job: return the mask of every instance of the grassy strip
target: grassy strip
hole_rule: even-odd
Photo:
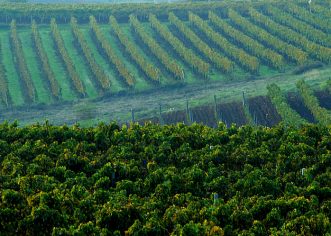
[[[208,16],[210,21],[219,28],[223,32],[227,35],[233,39],[253,55],[257,56],[260,60],[265,61],[269,64],[268,65],[276,69],[281,70],[285,67],[285,63],[283,57],[279,54],[271,49],[267,48],[254,39],[246,35],[242,31],[237,30],[225,21],[220,18],[213,12],[209,12]]]
[[[297,84],[297,88],[298,88],[306,106],[310,110],[317,121],[322,124],[326,125],[331,124],[331,113],[327,109],[320,107],[318,99],[314,96],[314,93],[312,89],[306,84],[304,80],[300,80]]]
[[[95,37],[99,43],[110,61],[115,67],[119,74],[126,84],[130,87],[134,86],[135,82],[135,80],[133,76],[130,72],[125,66],[121,60],[119,60],[114,50],[110,45],[108,41],[105,38],[96,21],[92,19],[90,19],[90,23],[91,29]]]
[[[208,24],[208,23],[203,20],[197,15],[196,15],[191,12],[189,14],[189,21],[191,22],[201,31],[213,42],[224,51],[225,54],[234,60],[247,70],[253,73],[258,73],[259,69],[259,60],[255,57],[248,54],[240,48],[237,47],[231,43],[225,38],[220,34],[214,31]]]
[[[36,100],[35,88],[31,79],[31,75],[29,73],[26,62],[23,52],[21,43],[18,37],[16,25],[16,21],[14,20],[13,19],[10,25],[11,29],[10,38],[10,42],[14,53],[14,57],[15,65],[17,65],[17,68],[20,76],[22,87],[24,88],[25,92],[25,96],[28,102],[35,102]]]
[[[140,72],[138,65],[135,62],[131,60],[130,56],[126,53],[124,47],[122,47],[118,39],[113,31],[109,25],[110,24],[105,24],[107,25],[100,25],[100,29],[103,33],[110,46],[113,50],[118,59],[119,60],[123,63],[124,67],[128,70],[133,77],[134,79],[134,85],[131,87],[126,86],[122,83],[123,81],[124,80],[119,80],[124,87],[128,90],[132,90],[141,91],[147,88],[152,88],[152,84],[148,83],[149,81],[146,80],[146,76]],[[117,79],[121,77],[115,67],[113,65],[113,67],[117,73],[116,76]]]
[[[92,82],[92,79],[93,75],[91,71],[83,57],[82,52],[78,44],[77,45],[74,39],[74,36],[70,28],[66,26],[62,28],[60,32],[63,39],[64,44],[67,50],[68,54],[72,61],[75,69],[76,70],[80,80],[82,83],[85,89],[86,94],[86,97],[93,98],[97,97],[99,92]]]
[[[171,23],[175,25],[178,30],[200,51],[202,53],[214,64],[215,64],[217,68],[226,73],[228,73],[232,71],[234,66],[233,62],[231,61],[227,58],[222,56],[209,47],[209,45],[203,41],[183,22],[173,13],[171,11],[168,18]]]
[[[131,26],[141,39],[147,46],[151,51],[160,61],[165,67],[166,69],[172,73],[175,77],[176,78],[180,79],[184,79],[184,71],[182,67],[178,65],[174,59],[168,54],[168,52],[163,49],[156,40],[151,37],[143,28],[142,25],[134,15],[130,15],[130,22]]]
[[[306,7],[309,8],[310,8],[311,11],[319,15],[319,16],[324,18],[325,20],[326,18],[326,22],[331,23],[331,11],[327,8],[323,6],[316,4],[312,4]]]
[[[241,29],[241,31],[267,46],[277,51],[283,55],[290,60],[299,64],[304,64],[307,60],[308,55],[300,49],[293,46],[283,41],[272,35],[262,28],[255,25],[232,9],[228,9],[228,17],[230,18],[231,22]]]
[[[149,63],[146,61],[144,56],[138,51],[137,46],[131,41],[126,36],[121,29],[121,28],[117,22],[115,17],[111,16],[109,19],[109,22],[113,30],[121,43],[134,61],[138,64],[140,68],[148,77],[149,78],[154,81],[160,82],[160,73],[159,69],[154,66],[155,65]]]
[[[324,32],[329,32],[331,31],[331,27],[329,23],[323,19],[322,19],[319,17],[315,16],[312,14],[306,9],[301,7],[297,4],[289,2],[287,2],[285,6],[284,4],[282,7],[282,10],[284,10],[292,14],[299,19],[308,23],[319,29],[326,31]],[[315,4],[314,3],[312,7],[314,8]],[[322,8],[325,10],[328,8]],[[329,14],[329,17],[331,17],[331,14]]]
[[[163,39],[167,41],[172,47],[188,65],[201,74],[205,77],[207,77],[209,71],[210,65],[204,61],[199,57],[189,48],[184,45],[178,38],[173,35],[167,27],[166,25],[161,24],[161,23],[157,18],[155,15],[151,14],[149,16],[149,21],[151,24],[152,28],[153,28],[161,35]]]
[[[331,36],[318,29],[317,29],[304,21],[300,20],[297,19],[282,9],[270,6],[266,6],[266,12],[277,22],[286,26],[299,33],[303,35],[314,42],[321,44],[326,47],[329,47],[331,44]]]
[[[69,57],[68,52],[64,44],[64,42],[63,37],[62,37],[57,25],[55,19],[52,19],[51,24],[51,28],[52,34],[56,47],[58,51],[59,52],[68,72],[73,85],[76,90],[80,95],[85,96],[86,94],[85,95],[86,92],[84,87],[74,66],[74,64],[71,58]]]
[[[35,21],[33,21],[31,26],[32,34],[33,44],[37,53],[38,58],[39,62],[42,66],[43,73],[45,76],[47,80],[51,90],[53,96],[57,99],[59,99],[60,93],[59,94],[60,91],[59,86],[55,78],[54,72],[51,69],[49,64],[49,60],[47,56],[44,48],[42,44],[38,27]]]
[[[0,99],[1,103],[8,107],[9,103],[9,97],[8,84],[6,78],[5,71],[1,61],[2,56],[1,49],[1,41],[0,44]]]
[[[105,72],[96,62],[91,50],[78,26],[77,21],[76,19],[72,17],[70,23],[71,27],[74,37],[77,41],[83,53],[85,59],[89,66],[89,67],[93,74],[95,78],[97,83],[100,85],[103,90],[108,90],[110,86],[110,81],[107,74]]]
[[[270,32],[278,36],[286,41],[291,43],[300,47],[314,57],[319,60],[329,63],[331,62],[331,48],[327,48],[310,41],[306,39],[306,37],[289,28],[278,23],[270,19],[270,17],[260,13],[256,10],[250,7],[249,12],[252,20],[258,24],[262,25]]]
[[[115,93],[117,92],[126,90],[127,89],[123,86],[122,86],[120,82],[117,78],[118,76],[116,70],[113,69],[111,65],[100,53],[98,49],[96,44],[95,44],[93,39],[91,36],[90,28],[88,27],[83,27],[82,26],[81,31],[86,41],[90,48],[95,59],[97,64],[105,71],[105,73],[109,75],[109,77],[111,85],[109,89],[111,93]]]
[[[76,94],[72,89],[70,83],[70,78],[69,78],[66,70],[61,60],[60,56],[55,49],[56,48],[54,44],[54,42],[51,37],[51,32],[50,34],[49,29],[44,29],[44,28],[39,30],[40,34],[41,42],[45,49],[45,51],[49,60],[50,67],[53,72],[54,72],[55,76],[55,78],[60,88],[59,87],[61,98],[62,100],[69,101],[73,100],[76,98]]]
[[[15,66],[13,53],[10,46],[9,36],[8,33],[5,33],[0,35],[0,42],[2,54],[7,56],[2,57],[2,61],[3,67],[5,71],[5,75],[7,79],[7,83],[11,102],[14,106],[19,106],[24,104],[24,100],[20,84],[20,80],[19,77],[18,72]]]
[[[42,73],[42,69],[39,63],[37,56],[37,52],[33,44],[32,34],[30,30],[26,31],[20,31],[18,34],[19,38],[22,43],[22,51],[27,63],[27,68],[28,70],[35,88],[36,98],[36,102],[41,103],[50,104],[52,100],[50,94],[51,96],[51,93],[49,89],[44,86],[48,84],[47,78],[44,77]]]

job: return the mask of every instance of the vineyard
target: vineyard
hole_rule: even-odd
[[[209,4],[174,5],[162,11],[147,7],[139,12],[130,7],[116,7],[111,10],[101,10],[97,6],[81,11],[69,8],[61,13],[59,6],[36,6],[36,11],[29,9],[24,11],[18,4],[16,8],[5,4],[0,7],[0,92],[1,97],[0,101],[2,110],[10,108],[23,108],[31,106],[61,104],[87,99],[107,98],[120,94],[142,93],[168,87],[194,84],[203,85],[221,81],[225,83],[270,77],[319,62],[328,67],[331,62],[330,25],[325,23],[329,18],[327,7],[321,1],[312,7],[302,2],[291,3],[288,8],[282,1],[276,3],[257,3],[238,8],[236,4],[215,3]],[[313,114],[320,119],[328,119],[323,110],[313,110]],[[285,106],[277,106],[281,116],[293,112]],[[311,106],[309,93],[304,92],[305,87],[300,85],[300,90],[305,96],[304,101]],[[277,89],[272,88],[272,101],[280,101],[284,98],[275,95]],[[288,118],[291,124],[296,114]]]
[[[193,1],[145,4],[11,4],[0,2],[0,235],[157,235],[218,235],[223,236],[246,235],[284,235],[331,236],[331,2],[322,0]]]
[[[200,125],[185,126],[181,124],[165,126],[155,125],[120,127],[114,123],[108,125],[100,124],[96,127],[84,128],[77,126],[53,126],[48,123],[19,128],[16,123],[1,123],[0,128],[0,194],[0,231],[2,235],[214,235],[328,235],[331,231],[330,216],[331,210],[330,199],[331,189],[330,168],[331,164],[330,127],[307,124],[299,128],[287,127],[281,125],[271,128],[244,126],[239,128],[234,126],[227,128],[222,123],[214,129]]]

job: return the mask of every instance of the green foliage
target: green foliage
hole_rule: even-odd
[[[298,128],[279,126],[272,128],[266,128],[245,126],[240,128],[233,126],[227,129],[222,123],[215,129],[195,124],[188,126],[180,124],[172,126],[161,126],[148,124],[144,126],[133,124],[121,128],[115,124],[101,124],[97,127],[84,129],[77,126],[69,127],[65,126],[37,125],[21,128],[14,124],[5,123],[0,125],[0,233],[6,235],[164,235],[325,235],[331,231],[330,217],[331,169],[331,128],[306,124]]]
[[[102,89],[107,90],[108,90],[110,86],[110,82],[108,76],[104,70],[96,62],[92,52],[78,26],[77,21],[74,17],[72,17],[70,22],[71,28],[76,40],[77,40],[79,44],[85,58],[89,65],[89,66],[95,77],[96,81]]]
[[[228,58],[224,57],[219,54],[214,50],[206,43],[202,40],[195,34],[193,30],[192,30],[173,13],[171,11],[168,18],[171,23],[175,25],[178,29],[187,39],[191,41],[193,45],[207,57],[213,63],[220,69],[226,73],[232,72],[233,68],[233,64]]]
[[[275,84],[272,84],[267,87],[268,91],[268,95],[275,106],[278,112],[281,116],[283,120],[283,122],[289,125],[294,126],[298,126],[302,124],[307,122],[295,111],[291,108],[287,102],[285,95],[284,95],[279,87]]]
[[[278,51],[284,55],[289,59],[299,64],[304,64],[307,60],[307,54],[301,50],[295,47],[294,46],[283,41],[268,32],[264,29],[254,24],[244,17],[235,11],[231,9],[228,10],[228,15],[232,22],[234,22],[238,27],[242,29],[242,31],[246,32],[252,37],[258,41],[260,41],[272,48]],[[251,19],[255,20],[259,22],[261,21],[261,16],[258,12],[253,9],[249,9],[249,14],[250,12]],[[265,19],[262,20],[265,21]]]
[[[189,12],[189,21],[206,35],[208,39],[212,41],[214,43],[225,52],[225,54],[237,62],[244,68],[253,73],[257,73],[259,69],[260,63],[259,65],[259,60],[255,57],[248,54],[243,50],[239,48],[231,43],[222,35],[214,31],[208,24],[208,23],[201,18],[197,15],[196,15],[191,12]]]
[[[245,1],[244,7],[241,1],[184,2],[180,4],[40,4],[13,4],[3,3],[0,7],[0,22],[3,26],[0,33],[1,44],[0,49],[1,62],[0,69],[0,102],[7,107],[13,105],[21,110],[23,101],[21,92],[26,95],[26,103],[32,102],[39,105],[69,102],[81,97],[93,98],[111,95],[125,95],[137,92],[145,92],[160,88],[181,86],[186,84],[201,87],[202,83],[198,82],[199,77],[209,78],[208,84],[221,86],[228,82],[243,81],[254,79],[269,80],[280,72],[289,72],[293,69],[299,74],[304,71],[294,67],[297,63],[304,69],[318,62],[322,70],[330,70],[331,54],[329,30],[329,5],[320,0],[314,0],[314,4],[309,5],[303,1],[277,1]],[[238,96],[227,92],[224,99],[229,101]],[[122,122],[128,115],[123,113],[117,116]],[[286,73],[287,80],[280,83],[287,83],[292,74]],[[94,119],[86,119],[84,124],[93,123]],[[264,90],[257,89],[254,93],[265,94]],[[71,114],[66,121],[71,123],[74,119]],[[146,111],[136,111],[146,118]],[[31,35],[32,39],[21,41],[24,37]],[[62,115],[58,113],[53,119],[59,120]],[[198,118],[194,111],[189,118]],[[11,31],[6,27],[12,20]],[[12,47],[6,47],[10,38]],[[321,79],[327,75],[320,73]]]
[[[22,45],[20,39],[18,38],[16,22],[15,20],[12,20],[10,27],[11,32],[10,33],[11,45],[13,49],[16,63],[18,71],[20,75],[21,83],[26,93],[27,100],[30,102],[34,102],[36,98],[35,89],[35,88],[32,81],[31,76],[28,70],[26,60],[23,54]]]
[[[111,46],[104,36],[98,25],[96,20],[94,17],[90,17],[90,22],[91,30],[98,43],[104,51],[108,58],[110,62],[114,65],[115,65],[116,69],[117,70],[119,75],[123,78],[125,83],[130,87],[134,85],[135,81],[133,76],[132,75],[125,66],[123,62],[118,58]]]
[[[326,109],[321,107],[318,100],[314,94],[314,91],[303,81],[305,80],[302,80],[298,81],[297,86],[304,101],[307,107],[312,113],[318,122],[319,122],[326,125],[331,123],[331,113]]]
[[[60,55],[65,65],[73,86],[80,95],[85,96],[85,89],[73,64],[72,60],[69,56],[67,51],[64,45],[64,42],[60,32],[57,25],[56,21],[53,17],[50,24],[53,39]]]
[[[172,47],[183,59],[189,65],[195,70],[200,73],[204,76],[207,77],[210,65],[194,53],[193,50],[185,46],[178,38],[174,36],[168,28],[160,22],[154,14],[150,14],[149,17],[149,21],[151,25]]]
[[[33,39],[35,48],[40,61],[41,62],[43,71],[48,81],[51,88],[52,95],[56,98],[59,99],[60,93],[60,89],[55,77],[54,73],[50,67],[49,60],[47,56],[46,52],[43,46],[38,28],[38,27],[35,21],[33,20],[31,24],[32,37]]]
[[[322,31],[317,29],[309,24],[297,19],[290,14],[285,12],[281,9],[280,9],[273,7],[267,7],[267,12],[271,14],[273,16],[274,20],[289,27],[295,31],[296,31],[302,34],[314,42],[320,43],[321,44],[327,47],[331,45],[331,37],[329,34],[325,33]],[[314,22],[313,18],[312,20],[311,18],[312,23]],[[325,25],[322,22],[321,26]]]
[[[0,64],[0,99],[1,103],[6,105],[7,107],[9,104],[9,96],[8,85],[6,80],[5,71],[2,64]],[[0,55],[2,55],[1,50],[1,44],[0,47]]]
[[[256,41],[243,33],[239,31],[234,28],[224,20],[223,20],[214,13],[210,11],[208,15],[210,21],[219,28],[221,29],[221,31],[228,35],[250,52],[254,55],[258,57],[262,60],[265,60],[270,66],[280,70],[284,67],[284,60],[282,56],[272,50],[265,47],[261,44]]]
[[[122,45],[124,46],[126,50],[130,55],[133,60],[139,65],[141,70],[152,80],[155,81],[160,82],[160,72],[158,68],[157,68],[153,65],[147,62],[143,56],[142,56],[138,50],[136,45],[131,41],[127,38],[127,37],[123,32],[115,17],[111,16],[110,15],[109,22],[113,30],[117,36]],[[92,16],[91,18],[90,16],[90,21],[93,20]]]
[[[139,21],[136,16],[132,15],[129,16],[129,21],[131,26],[136,33],[147,46],[150,50],[160,61],[165,67],[168,70],[172,73],[174,77],[180,79],[184,79],[184,72],[181,66],[179,66],[173,58],[171,58],[167,51],[166,51],[160,46],[156,40],[155,40],[149,35],[147,33],[142,27],[141,23]]]
[[[331,48],[322,46],[316,43],[309,40],[304,36],[300,34],[288,27],[278,23],[270,19],[269,15],[273,13],[275,18],[279,19],[279,15],[275,16],[275,11],[277,10],[267,7],[265,15],[260,13],[256,10],[252,8],[249,9],[249,13],[253,20],[257,23],[262,25],[267,28],[269,32],[277,35],[285,41],[298,46],[319,60],[327,63],[331,63]],[[299,28],[301,24],[300,22],[296,23],[294,21],[292,27]],[[292,22],[291,19],[286,19],[286,22]],[[301,31],[307,31],[306,27]],[[280,9],[277,13],[281,13]],[[304,58],[298,56],[299,59]]]

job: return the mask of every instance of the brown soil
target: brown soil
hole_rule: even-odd
[[[248,100],[249,108],[250,112],[258,125],[261,125],[270,127],[277,124],[281,121],[281,117],[278,113],[276,109],[271,102],[272,101],[268,98],[270,97],[262,96],[256,96],[258,97],[249,98]]]
[[[312,114],[305,105],[302,99],[298,93],[291,92],[287,94],[287,100],[290,107],[300,114],[300,116],[305,118],[306,120],[310,122],[315,123],[316,121]]]

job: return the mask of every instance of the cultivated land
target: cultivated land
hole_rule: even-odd
[[[305,1],[244,1],[168,4],[40,5],[26,4],[0,4],[0,235],[219,235],[223,236],[242,235],[331,235],[331,195],[331,16],[328,2],[315,0],[310,5]]]
[[[132,10],[129,5],[126,16],[122,11],[125,7],[101,13],[97,7],[91,7],[91,13],[78,14],[75,9],[71,9],[74,18],[67,17],[68,12],[54,14],[55,19],[51,27],[49,18],[42,14],[43,7],[39,14],[33,11],[27,12],[13,22],[10,14],[1,18],[2,24],[0,28],[0,64],[3,69],[0,77],[4,83],[1,102],[1,120],[10,120],[14,117],[26,123],[48,119],[55,123],[83,121],[87,124],[92,124],[101,120],[106,121],[114,120],[125,122],[131,119],[131,109],[135,109],[135,119],[143,119],[154,116],[158,116],[160,103],[163,111],[186,109],[186,99],[191,107],[213,103],[214,94],[218,98],[217,102],[221,103],[241,100],[243,90],[247,98],[267,94],[266,84],[276,83],[285,92],[297,91],[296,82],[303,78],[312,89],[327,90],[329,86],[331,54],[330,18],[327,6],[322,0],[310,6],[304,2],[288,3],[280,1],[252,4],[229,4],[221,3],[205,4],[198,10],[199,5],[173,5],[173,9],[166,8],[165,12],[146,10],[144,17],[137,12],[127,17]],[[30,19],[36,19],[36,37],[40,39],[40,49],[32,32]],[[254,116],[248,108],[247,117]],[[272,106],[280,109],[273,100]],[[20,12],[21,6],[13,9]],[[13,31],[17,32],[13,39]],[[88,109],[84,112],[86,104]],[[52,29],[56,27],[56,33]]]
[[[179,124],[171,126],[147,125],[143,127],[136,125],[121,128],[115,124],[86,128],[44,125],[36,125],[20,128],[13,124],[0,124],[0,167],[0,175],[0,231],[5,235],[191,235],[328,235],[331,229],[330,218],[330,195],[331,191],[330,166],[331,162],[330,153],[331,129],[320,125],[306,125],[298,129],[281,126],[269,128],[247,126],[226,128],[222,124],[216,128],[199,125],[186,126]]]

